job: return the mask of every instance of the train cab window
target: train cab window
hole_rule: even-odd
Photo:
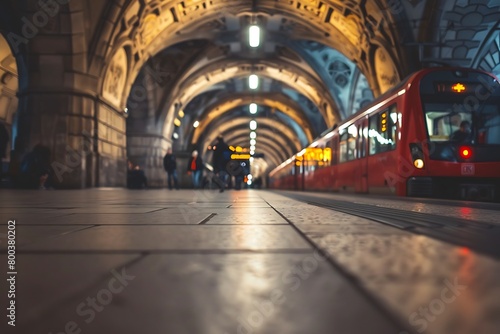
[[[450,103],[427,103],[425,106],[425,117],[429,138],[433,142],[473,142],[481,144],[500,145],[500,111],[499,106],[495,103],[484,103],[477,111],[473,112],[462,105],[453,105]]]
[[[369,151],[370,155],[389,151],[395,149],[396,145],[396,139],[398,115],[395,104],[388,109],[378,113],[370,117],[368,134],[369,140]]]

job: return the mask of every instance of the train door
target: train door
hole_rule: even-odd
[[[364,193],[368,192],[368,170],[367,147],[368,125],[368,119],[364,118],[357,124],[358,128],[357,145],[357,163],[355,183],[355,191]]]

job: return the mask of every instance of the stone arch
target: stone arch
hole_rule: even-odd
[[[500,22],[489,31],[478,52],[476,57],[473,62],[472,66],[494,74],[498,77],[500,77]]]
[[[422,62],[427,65],[435,64],[451,66],[474,67],[478,56],[484,49],[485,41],[490,39],[492,30],[497,26],[500,19],[500,6],[498,2],[485,0],[455,0],[453,1],[438,2],[430,1],[427,2],[425,12],[429,18],[425,25],[422,28],[422,34],[427,42],[428,46],[423,48],[422,56],[423,56]]]
[[[294,1],[288,2],[262,1],[259,5],[259,16],[283,16],[283,29],[294,29],[294,36],[308,38],[325,43],[332,48],[338,50],[350,59],[358,63],[363,73],[370,73],[370,63],[363,59],[363,53],[368,55],[372,35],[378,35],[379,39],[388,39],[386,46],[393,48],[395,38],[388,28],[389,24],[394,24],[394,13],[386,10],[374,2],[364,2],[364,6],[370,7],[370,10],[362,7],[341,4],[321,3],[297,5]],[[102,34],[96,35],[95,45],[115,45],[117,40],[125,36],[133,37],[136,48],[133,52],[135,59],[130,77],[134,78],[149,56],[181,40],[191,39],[196,27],[203,27],[217,21],[221,15],[222,9],[227,13],[232,13],[237,16],[250,15],[252,8],[247,4],[237,2],[229,4],[225,2],[215,1],[205,3],[177,1],[164,4],[151,3],[140,5],[134,1],[125,6],[122,1],[116,1],[120,4],[109,10],[108,16],[110,22],[124,21],[123,26],[104,30]],[[101,48],[96,54],[96,58],[109,58],[110,50]],[[374,24],[384,28],[383,34],[378,34],[377,30],[373,29]],[[210,36],[209,30],[203,30],[201,35]],[[151,26],[153,21],[155,29],[144,29]],[[312,25],[317,29],[306,28]],[[363,48],[364,52],[359,52],[359,48]],[[217,27],[213,23],[210,28]],[[199,30],[197,36],[201,36]],[[373,88],[373,82],[369,82]]]
[[[169,136],[173,128],[173,120],[175,116],[174,110],[176,105],[185,105],[193,98],[204,90],[208,85],[212,85],[230,78],[234,78],[245,77],[252,73],[258,73],[260,76],[279,81],[286,85],[288,81],[302,81],[302,86],[297,86],[298,92],[303,92],[305,96],[311,99],[322,113],[324,119],[327,126],[331,126],[336,122],[337,116],[327,115],[325,110],[322,106],[325,102],[329,105],[334,105],[330,95],[321,95],[321,85],[316,78],[311,78],[307,75],[303,73],[301,75],[291,71],[280,71],[280,69],[262,65],[263,71],[257,72],[252,72],[252,65],[245,62],[238,62],[226,67],[219,64],[213,65],[209,68],[192,75],[185,79],[179,81],[183,82],[178,87],[178,92],[173,92],[170,98],[165,101],[163,105],[169,105],[169,108],[159,108],[163,113],[159,119],[161,124],[166,124],[163,132],[165,137]],[[311,94],[311,87],[316,87],[312,90],[316,93]],[[182,92],[183,96],[178,96],[179,92]],[[286,75],[290,79],[284,79]]]
[[[213,143],[216,137],[221,134],[225,136],[229,133],[232,135],[236,135],[245,134],[247,138],[246,148],[250,139],[249,136],[250,131],[248,127],[248,124],[251,118],[245,117],[239,117],[239,118],[228,120],[222,120],[218,122],[212,128],[207,130],[208,133],[201,144],[205,147]],[[283,125],[278,125],[271,121],[264,119],[255,118],[259,125],[258,129],[256,131],[258,137],[261,132],[273,133],[277,143],[279,143],[282,148],[288,147],[291,151],[285,150],[291,155],[300,150],[302,147],[301,143],[296,140],[293,135],[293,130]],[[229,144],[233,144],[227,140],[225,141]]]
[[[289,99],[284,98],[280,98],[280,96],[266,95],[253,96],[249,95],[240,96],[236,95],[217,102],[217,104],[207,107],[205,111],[197,119],[200,123],[199,127],[193,131],[189,137],[191,144],[197,143],[201,136],[201,135],[212,121],[224,116],[226,113],[230,113],[234,108],[238,108],[247,105],[252,102],[278,110],[288,115],[304,130],[304,134],[308,142],[309,142],[320,133],[314,133],[311,131],[312,127],[305,116],[302,114],[297,105],[293,104]],[[300,138],[299,134],[297,134],[297,138]]]

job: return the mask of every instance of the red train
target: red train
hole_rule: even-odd
[[[402,196],[437,197],[498,201],[500,197],[500,85],[497,78],[491,74],[476,70],[461,68],[430,68],[414,73],[394,88],[377,99],[341,124],[327,131],[307,148],[293,156],[270,173],[270,187],[276,189],[341,191],[350,191],[362,193],[390,193]]]

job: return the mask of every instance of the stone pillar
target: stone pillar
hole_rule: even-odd
[[[101,187],[122,187],[126,186],[126,171],[127,167],[126,148],[126,120],[124,114],[116,110],[111,106],[103,102],[96,102],[96,142],[97,164],[96,186]]]
[[[95,169],[95,155],[94,140],[95,136],[94,103],[94,98],[90,95],[66,92],[56,92],[30,91],[20,96],[20,102],[21,110],[18,122],[19,128],[16,148],[22,154],[28,153],[35,145],[40,144],[49,148],[51,152],[51,161],[50,165],[53,178],[54,186],[58,188],[81,188],[94,186],[93,174]]]
[[[163,158],[167,150],[172,144],[163,137],[164,136],[151,134],[129,134],[127,138],[127,149],[128,159],[133,163],[140,166],[144,171],[148,180],[148,187],[153,188],[165,187],[167,183],[166,173],[163,167]]]

